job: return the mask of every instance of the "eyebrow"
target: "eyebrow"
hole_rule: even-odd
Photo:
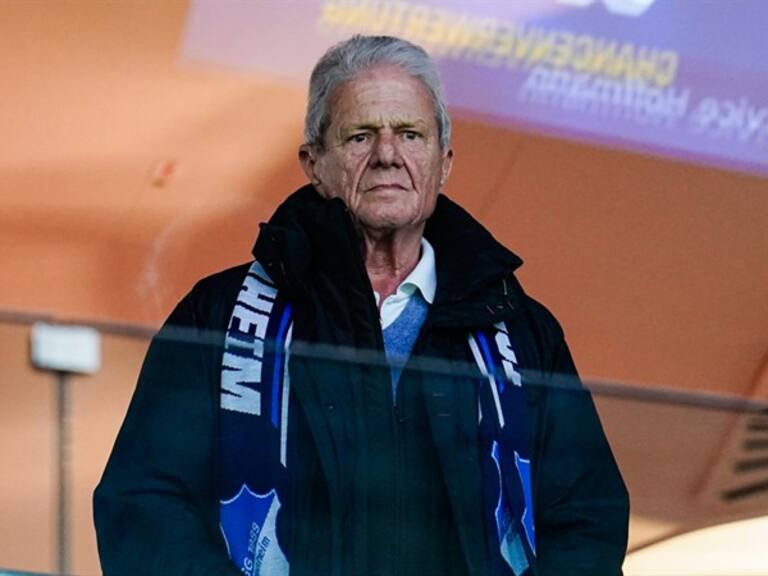
[[[384,127],[384,123],[379,122],[363,121],[359,123],[353,123],[345,128],[344,132],[349,132],[359,130],[379,130]],[[412,128],[423,129],[429,125],[422,120],[408,121],[404,120],[402,121],[397,121],[392,123],[392,128],[395,130],[399,130]]]

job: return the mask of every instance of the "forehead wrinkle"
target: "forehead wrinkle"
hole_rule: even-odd
[[[339,145],[338,139],[346,140],[355,130],[369,130],[377,132],[386,129],[400,131],[414,128],[426,135],[439,131],[439,124],[433,108],[433,103],[427,90],[420,82],[410,77],[380,81],[378,77],[382,70],[364,74],[349,81],[336,88],[331,98],[329,110],[329,124],[336,126],[330,131]]]
[[[369,120],[367,119],[353,120],[342,126],[342,131],[347,131],[360,129],[379,130],[389,127],[395,130],[414,128],[425,129],[429,127],[429,123],[421,119],[407,119],[394,117],[390,119]]]
[[[363,119],[359,120],[352,120],[343,125],[342,126],[342,130],[348,131],[353,130],[363,129],[378,130],[384,127],[385,123],[381,121],[376,121],[370,120]]]
[[[421,119],[417,119],[411,120],[392,121],[392,127],[396,129],[402,129],[413,128],[424,129],[428,128],[430,123],[425,121]]]

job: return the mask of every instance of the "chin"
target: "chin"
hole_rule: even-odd
[[[412,226],[414,222],[414,218],[410,215],[396,214],[377,214],[375,215],[363,215],[359,220],[360,225],[364,228],[381,232],[390,231],[407,228]]]
[[[419,221],[421,211],[419,206],[415,206],[401,198],[400,201],[372,203],[366,206],[362,206],[357,215],[359,223],[365,227],[376,230],[395,230],[412,226]]]

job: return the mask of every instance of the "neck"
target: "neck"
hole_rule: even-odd
[[[420,255],[420,246],[423,229],[423,225],[416,230],[401,230],[382,233],[374,231],[362,231],[363,248],[366,268],[372,287],[380,296],[380,303],[388,296],[392,294],[418,263]]]

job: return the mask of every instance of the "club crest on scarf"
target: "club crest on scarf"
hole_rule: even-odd
[[[233,499],[221,503],[220,513],[222,530],[229,555],[246,576],[288,574],[288,562],[279,545],[277,537],[277,518],[281,505],[275,489],[264,495],[254,493],[245,484]]]

